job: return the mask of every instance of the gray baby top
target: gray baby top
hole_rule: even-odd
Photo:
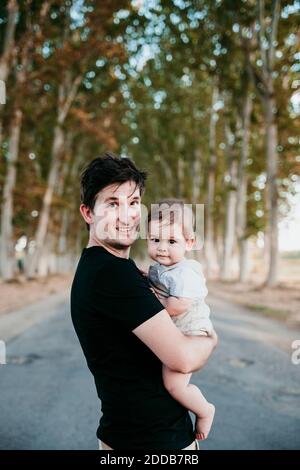
[[[193,299],[191,307],[184,313],[171,317],[177,327],[186,335],[198,335],[209,334],[213,328],[210,318],[210,310],[205,301],[208,291],[207,291],[205,278],[203,274],[201,264],[195,260],[189,259],[183,259],[182,261],[170,266],[164,266],[159,263],[150,266],[148,275],[150,283],[160,292],[162,296],[167,297],[172,296],[189,298]]]

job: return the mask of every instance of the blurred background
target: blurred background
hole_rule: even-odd
[[[261,0],[133,0],[45,0],[1,1],[0,12],[0,338],[6,345],[6,359],[0,367],[0,392],[8,399],[1,401],[0,448],[95,448],[93,431],[98,421],[95,392],[69,321],[68,293],[78,258],[87,241],[86,227],[79,213],[79,174],[87,162],[107,150],[132,158],[139,167],[150,173],[143,203],[148,205],[163,197],[181,197],[189,203],[205,205],[205,248],[195,255],[203,264],[208,282],[211,305],[221,342],[211,367],[197,375],[197,380],[207,386],[221,412],[216,430],[206,448],[300,448],[300,407],[299,366],[291,361],[294,341],[300,338],[300,68],[299,1]],[[148,262],[144,240],[139,240],[131,253],[138,264],[145,266]],[[231,413],[232,397],[242,411]],[[53,431],[61,419],[61,435]],[[40,422],[49,430],[41,435]],[[29,384],[25,391],[18,388],[20,383]],[[78,386],[82,394],[71,398]]]

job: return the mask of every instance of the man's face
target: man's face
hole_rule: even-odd
[[[95,205],[93,211],[93,222],[90,226],[94,239],[104,243],[109,246],[118,249],[129,247],[133,244],[137,237],[139,226],[141,210],[141,203],[140,190],[132,180],[119,185],[118,183],[107,186],[98,193]]]

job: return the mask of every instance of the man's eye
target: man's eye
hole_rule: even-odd
[[[131,205],[140,205],[140,202],[138,201],[132,201]]]
[[[111,207],[116,207],[117,205],[117,203],[115,202],[112,202],[108,203],[108,206]]]
[[[171,245],[176,243],[176,241],[174,240],[169,240],[169,242]]]

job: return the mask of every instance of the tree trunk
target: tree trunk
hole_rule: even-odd
[[[231,141],[231,131],[227,127],[227,141],[228,163],[228,175],[230,176],[229,187],[227,192],[225,217],[224,240],[223,257],[221,271],[221,279],[226,280],[230,279],[231,273],[231,265],[235,236],[235,227],[236,205],[237,162],[233,155],[233,144]]]
[[[266,285],[271,286],[275,286],[278,280],[277,276],[278,268],[278,260],[279,256],[278,249],[278,196],[277,181],[276,181],[278,170],[278,156],[277,152],[278,138],[277,124],[275,118],[276,103],[272,92],[271,96],[265,100],[266,137],[267,159],[267,183],[266,181],[267,199],[268,227],[267,234],[269,246],[269,268]]]
[[[204,247],[206,271],[207,279],[211,278],[213,274],[215,274],[217,267],[217,261],[216,252],[214,244],[214,229],[213,212],[215,193],[216,167],[217,162],[216,149],[216,114],[214,110],[215,105],[218,99],[218,87],[213,88],[210,116],[209,135],[209,151],[208,174],[208,180],[205,213],[205,238]]]
[[[20,135],[23,115],[22,108],[22,102],[18,94],[22,92],[24,84],[27,79],[30,54],[31,49],[34,43],[34,36],[29,34],[25,42],[18,46],[20,63],[16,70],[16,100],[14,104],[14,113],[9,138],[9,147],[7,172],[4,185],[3,198],[4,199],[1,212],[1,255],[0,259],[2,263],[1,271],[5,280],[9,280],[13,275],[14,255],[12,218],[13,220],[13,194],[16,178],[16,163],[18,159]],[[6,79],[9,72],[9,65],[14,47],[14,38],[16,21],[18,14],[18,2],[11,0],[8,3],[9,14],[4,47],[4,52],[0,61],[0,78]],[[40,24],[42,24],[50,5],[46,1],[41,9]],[[29,11],[30,5],[28,2],[27,7],[26,27],[28,32],[31,31],[31,17]],[[0,136],[0,146],[1,144],[1,134]]]
[[[67,250],[68,248],[68,238],[67,238],[69,222],[69,213],[67,209],[63,209],[60,231],[58,242],[58,255],[57,253],[58,261],[58,272],[63,273],[67,272],[68,268],[68,261],[70,254]]]
[[[197,149],[196,149],[194,154],[195,156],[192,168],[193,168],[192,183],[193,181],[192,194],[192,203],[195,204],[199,203],[200,194],[201,178],[201,160],[202,154],[199,148]]]
[[[19,145],[22,116],[22,112],[20,109],[16,109],[11,124],[9,142],[8,153],[7,170],[4,183],[3,194],[3,200],[1,208],[1,240],[0,238],[1,252],[0,256],[1,262],[1,273],[4,280],[7,281],[13,278],[14,272],[14,255],[13,232],[13,227],[12,223],[13,215],[13,193],[16,181],[16,164],[18,156]]]
[[[250,52],[249,41],[242,39],[246,54],[249,72],[264,107],[265,115],[267,175],[266,194],[266,202],[267,224],[265,235],[265,253],[268,249],[268,272],[266,282],[267,286],[275,286],[277,283],[277,275],[279,254],[278,251],[278,192],[276,179],[278,170],[278,156],[277,152],[278,136],[278,127],[276,115],[276,101],[273,80],[275,53],[281,9],[281,0],[272,0],[272,10],[271,17],[265,13],[265,5],[263,0],[258,0],[258,39],[262,64],[261,72],[258,71],[255,65],[255,59]],[[264,47],[266,38],[268,42],[268,48]]]
[[[63,82],[60,84],[58,94],[57,121],[54,130],[54,134],[51,155],[51,164],[48,176],[47,187],[43,200],[42,208],[35,236],[35,250],[34,252],[28,261],[28,268],[27,275],[31,277],[35,276],[37,270],[39,258],[42,252],[42,249],[44,245],[48,227],[50,211],[55,186],[56,186],[58,178],[60,165],[60,159],[64,144],[64,133],[62,127],[69,112],[71,106],[75,98],[77,91],[82,79],[82,74],[78,75],[72,82],[70,73],[65,73]]]
[[[177,196],[178,198],[182,198],[184,194],[184,160],[180,157],[178,158],[177,167],[177,179],[178,183],[177,188]]]
[[[177,167],[177,198],[180,198],[184,197],[184,187],[185,173],[184,175],[185,169],[185,164],[183,154],[184,149],[185,139],[184,135],[179,133],[177,139],[177,150],[178,154]]]
[[[249,241],[246,237],[240,241],[239,251],[240,249],[239,258],[239,281],[243,283],[247,281],[248,280],[249,270]]]
[[[248,260],[245,258],[248,254],[248,246],[247,248],[248,241],[246,237],[247,215],[247,180],[246,167],[249,154],[250,126],[250,118],[252,110],[252,98],[249,90],[248,89],[243,103],[242,120],[242,139],[241,154],[239,163],[238,174],[236,220],[236,229],[239,248],[239,282],[246,282],[248,275],[247,267],[248,269]]]
[[[165,176],[165,187],[167,188],[169,195],[168,193],[168,197],[169,197],[173,190],[173,186],[174,176],[171,168],[169,164],[165,159],[164,157],[165,156],[161,157],[159,162],[164,172]]]
[[[54,189],[58,178],[60,163],[60,159],[59,159],[64,143],[64,136],[62,128],[58,123],[54,130],[54,136],[51,155],[51,165],[48,177],[47,188],[43,200],[42,208],[35,237],[35,250],[28,262],[28,270],[27,274],[29,278],[34,277],[38,266],[38,261],[41,255],[47,233],[50,211]]]
[[[19,8],[17,0],[9,0],[7,7],[8,11],[8,19],[5,34],[4,42],[3,53],[0,58],[0,80],[6,81],[9,73],[9,67],[11,56],[13,52],[15,41],[15,31],[18,14]]]
[[[14,49],[15,41],[15,31],[18,14],[19,8],[18,2],[15,0],[9,0],[7,7],[8,11],[8,17],[4,40],[3,53],[0,58],[0,79],[3,83],[3,87],[5,90],[5,83],[8,77],[10,68],[10,64]],[[2,143],[2,113],[0,109],[0,147]]]

